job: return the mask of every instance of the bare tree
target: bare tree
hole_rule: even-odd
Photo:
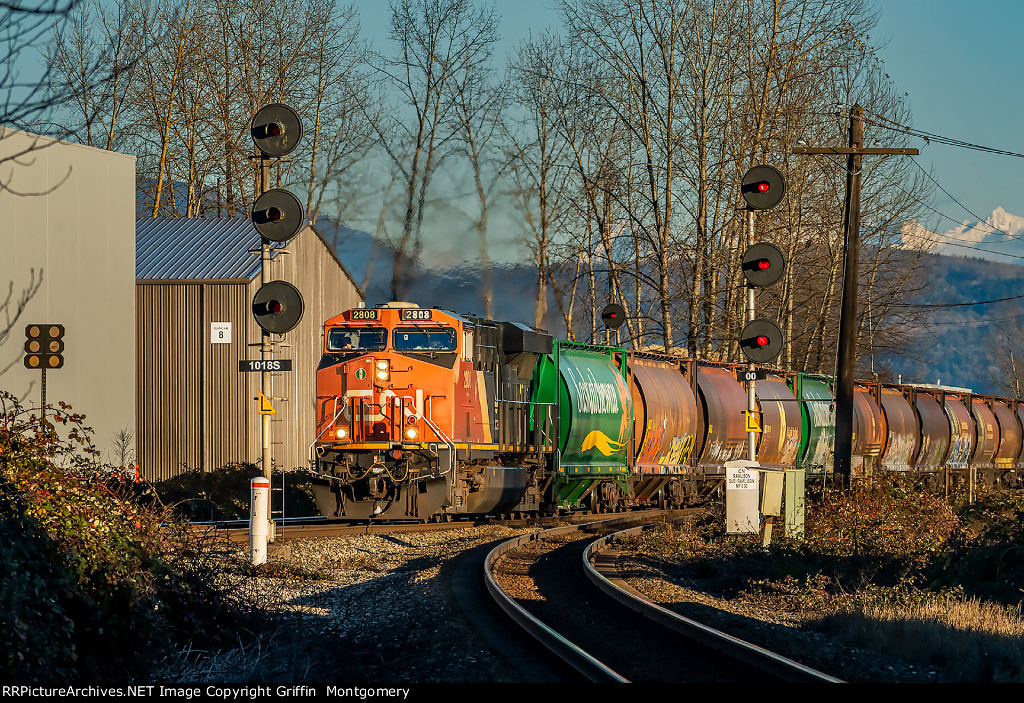
[[[469,78],[484,70],[496,39],[496,17],[493,8],[475,8],[470,0],[395,0],[391,5],[390,35],[395,47],[394,55],[380,58],[380,67],[389,90],[399,104],[376,125],[383,149],[401,173],[404,186],[404,199],[400,214],[402,230],[393,244],[394,252],[391,292],[395,300],[406,297],[413,267],[422,250],[422,229],[433,177],[446,159],[452,154],[461,133],[456,113],[455,84],[467,85]]]

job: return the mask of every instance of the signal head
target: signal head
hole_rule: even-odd
[[[253,118],[251,126],[251,135],[256,146],[264,156],[273,157],[285,156],[296,148],[303,134],[302,125],[297,113],[289,107],[281,104],[272,104],[260,109]]]
[[[255,294],[252,304],[252,311],[256,322],[262,329],[272,333],[283,334],[293,329],[301,319],[304,309],[304,304],[301,294],[293,285],[284,281],[272,281],[262,286]]]
[[[773,321],[765,319],[755,319],[747,324],[743,329],[740,335],[740,348],[747,359],[755,363],[765,363],[774,359],[781,353],[783,345],[783,338],[781,330]]]
[[[612,329],[617,329],[622,325],[625,320],[625,309],[620,305],[615,303],[611,303],[604,308],[601,314],[602,320],[607,328]]]
[[[287,241],[296,235],[302,227],[305,221],[304,207],[295,195],[285,189],[273,189],[267,191],[255,201],[251,215],[254,225],[261,236],[270,241],[281,242]]]
[[[782,173],[772,166],[764,165],[758,165],[748,170],[742,179],[741,188],[741,193],[751,209],[758,210],[767,210],[776,206],[785,197],[786,187],[786,182]]]
[[[752,287],[765,287],[773,285],[784,275],[786,263],[783,254],[776,246],[766,242],[762,242],[749,247],[742,258],[741,266],[744,276]]]

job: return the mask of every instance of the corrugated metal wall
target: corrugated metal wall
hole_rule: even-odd
[[[202,436],[193,429],[202,426],[202,396],[203,348],[199,324],[203,286],[199,284],[175,285],[136,285],[137,345],[137,409],[138,461],[144,474],[151,479],[165,478],[186,469],[202,466]]]
[[[260,425],[257,402],[261,374],[238,372],[238,360],[259,358],[260,329],[251,316],[251,299],[260,286],[259,277],[254,281],[141,281],[137,284],[139,455],[143,474],[152,481],[170,477],[189,467],[211,470],[237,460],[258,463],[262,456]],[[288,399],[271,401],[278,413],[271,421],[272,459],[275,467],[292,468],[304,466],[315,428],[315,370],[320,358],[323,321],[360,303],[360,293],[322,241],[313,231],[305,230],[286,247],[293,253],[275,257],[270,266],[270,280],[287,280],[296,286],[303,295],[306,310],[298,326],[286,335],[274,358],[293,360],[293,371],[274,375],[268,396]],[[210,331],[212,322],[232,322],[232,344],[211,344]]]

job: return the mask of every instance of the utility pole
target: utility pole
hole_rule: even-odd
[[[834,450],[834,474],[841,487],[848,488],[851,484],[853,425],[854,376],[857,342],[857,311],[861,176],[863,155],[918,155],[918,149],[863,148],[863,109],[858,103],[850,109],[849,148],[828,148],[794,147],[793,154],[847,154],[847,182],[844,215],[845,260],[843,290],[838,347],[838,368],[836,406],[836,424]]]

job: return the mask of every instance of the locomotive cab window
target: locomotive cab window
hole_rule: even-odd
[[[382,328],[333,328],[328,331],[327,342],[327,351],[332,352],[361,351],[378,351],[384,349],[386,341],[386,330]]]
[[[451,328],[414,328],[396,327],[393,333],[393,341],[392,346],[394,350],[399,351],[455,352],[457,348],[457,339],[455,330]]]

